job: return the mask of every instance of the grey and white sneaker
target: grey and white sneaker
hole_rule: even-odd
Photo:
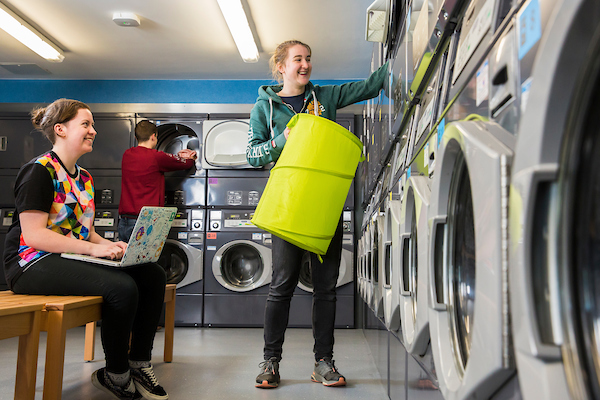
[[[345,386],[346,382],[345,377],[339,373],[338,369],[335,367],[334,362],[331,358],[327,357],[321,359],[315,363],[314,371],[311,376],[311,380],[314,382],[321,383],[326,386]]]
[[[271,358],[260,363],[259,366],[261,370],[259,374],[256,378],[256,382],[255,387],[260,388],[277,388],[280,382],[279,367],[279,363],[276,357],[271,357]]]
[[[106,372],[106,368],[102,368],[92,373],[91,379],[94,386],[120,400],[138,400],[143,398],[136,389],[132,379],[128,384],[123,387],[113,384]]]
[[[156,400],[164,400],[168,399],[168,395],[162,386],[158,382],[151,365],[147,367],[137,368],[131,368],[131,376],[136,388],[145,399]]]

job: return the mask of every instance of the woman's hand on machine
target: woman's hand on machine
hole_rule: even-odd
[[[290,130],[290,128],[288,127],[286,127],[283,133],[286,139],[287,140],[289,136]]]

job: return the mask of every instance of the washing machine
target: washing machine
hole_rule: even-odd
[[[401,202],[398,195],[395,196],[391,195],[391,199],[387,203],[385,218],[384,237],[384,248],[385,252],[384,261],[384,287],[383,299],[384,301],[384,322],[388,330],[393,333],[397,333],[400,328],[400,315],[399,292],[397,274],[399,270],[398,266],[400,263],[400,245],[401,241],[400,232]]]
[[[508,301],[508,186],[516,136],[493,120],[495,110],[490,110],[491,99],[490,88],[497,84],[509,87],[517,79],[511,66],[505,65],[503,79],[489,76],[489,60],[486,56],[492,49],[489,39],[493,36],[495,25],[505,12],[501,2],[473,0],[467,8],[454,58],[450,59],[452,76],[444,78],[450,82],[450,96],[454,101],[444,116],[444,129],[440,132],[428,212],[429,238],[429,269],[428,273],[429,311],[429,329],[432,351],[441,392],[446,399],[489,398],[514,378],[516,372],[513,358]],[[516,43],[511,21],[503,25],[505,39],[494,43],[510,53]]]
[[[205,225],[205,209],[201,207],[186,207],[179,204],[177,213],[158,262],[166,270],[168,283],[177,285],[175,319],[176,326],[202,326],[203,298],[203,268]]]
[[[357,255],[356,259],[357,263],[357,270],[356,274],[357,284],[357,292],[361,299],[364,300],[364,290],[365,270],[364,272],[365,265],[364,260],[365,256],[364,245],[364,231],[358,239],[357,244]]]
[[[398,276],[399,280],[400,304],[403,341],[407,351],[414,356],[423,356],[428,348],[430,339],[429,334],[428,274],[429,262],[429,254],[428,210],[430,199],[430,181],[426,175],[412,175],[407,181],[401,212],[400,242],[401,267]]]
[[[383,318],[383,287],[380,277],[381,269],[380,264],[382,260],[383,246],[383,229],[385,218],[385,212],[378,209],[373,216],[372,222],[373,222],[371,233],[372,237],[372,251],[371,256],[372,260],[371,267],[371,286],[372,290],[371,299],[371,309],[377,318]]]
[[[355,290],[354,279],[355,251],[353,215],[352,210],[343,210],[342,215],[342,248],[338,279],[336,285],[336,311],[335,328],[354,328],[354,298]],[[313,288],[311,275],[312,263],[310,252],[306,251],[303,256],[298,284],[293,296],[290,308],[290,317],[288,327],[312,327],[311,313]]]
[[[212,327],[226,326],[231,327],[261,327],[264,323],[264,310],[272,273],[271,242],[271,234],[261,230],[250,222],[255,209],[209,209],[208,214],[206,240],[204,284],[204,325]]]
[[[373,288],[373,244],[372,229],[373,231],[372,217],[369,217],[366,227],[365,234],[366,252],[366,256],[365,261],[366,267],[365,290],[364,288],[365,296],[365,303],[370,310],[372,308]]]
[[[157,150],[176,155],[180,150],[187,149],[196,151],[198,155],[195,166],[188,170],[165,172],[165,205],[177,207],[178,211],[159,261],[167,273],[168,283],[177,284],[175,319],[176,326],[202,326],[203,308],[204,243],[206,212],[206,172],[202,167],[201,156],[203,147],[202,142],[202,122],[208,118],[206,114],[183,115],[145,114],[139,116],[151,121],[157,125],[158,135]]]
[[[532,67],[532,80],[521,118],[510,192],[510,275],[512,330],[519,378],[523,399],[596,399],[600,397],[599,371],[598,292],[599,272],[598,237],[599,219],[598,190],[600,186],[598,158],[600,147],[598,129],[600,43],[600,8],[594,0],[525,3],[518,17],[529,16],[531,4],[540,7],[541,16],[549,15],[548,27],[535,44],[538,48]],[[520,50],[522,67],[529,54]]]
[[[7,232],[11,225],[15,211],[14,206],[12,207],[4,207],[0,208],[0,254],[4,255],[4,244]],[[8,290],[8,286],[4,274],[4,268],[0,276],[0,291]]]

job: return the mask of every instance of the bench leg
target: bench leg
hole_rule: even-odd
[[[33,313],[32,329],[30,333],[19,337],[17,368],[14,399],[34,400],[35,396],[38,353],[41,319],[41,311]]]
[[[86,324],[85,333],[85,340],[84,361],[93,361],[95,354],[95,347],[96,325],[96,321]]]
[[[64,316],[62,311],[50,311],[48,314],[48,328],[45,371],[43,394],[43,400],[60,400],[62,395],[62,389],[65,349],[66,333],[66,329],[63,318]]]
[[[173,358],[174,334],[175,307],[175,295],[171,300],[165,303],[165,325],[164,348],[164,362],[171,363]]]

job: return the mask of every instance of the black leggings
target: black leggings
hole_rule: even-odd
[[[281,361],[285,332],[288,324],[291,300],[299,279],[302,258],[305,251],[293,244],[273,235],[272,240],[272,254],[273,270],[269,293],[266,303],[265,314],[264,337],[265,344],[264,351],[265,360],[274,357]],[[340,266],[343,234],[341,218],[338,226],[327,252],[322,258],[324,262],[320,262],[315,254],[311,252],[311,271],[313,287],[312,322],[314,345],[313,349],[315,360],[333,356],[335,319],[336,311],[336,287]]]
[[[106,370],[115,373],[123,373],[129,370],[128,358],[135,361],[150,361],[153,343],[163,304],[166,281],[165,271],[160,265],[153,263],[121,268],[114,268],[86,262],[66,259],[57,254],[50,254],[27,268],[14,284],[12,290],[18,294],[71,295],[96,295],[103,296],[101,337],[106,359]],[[131,332],[131,350],[128,344]]]

